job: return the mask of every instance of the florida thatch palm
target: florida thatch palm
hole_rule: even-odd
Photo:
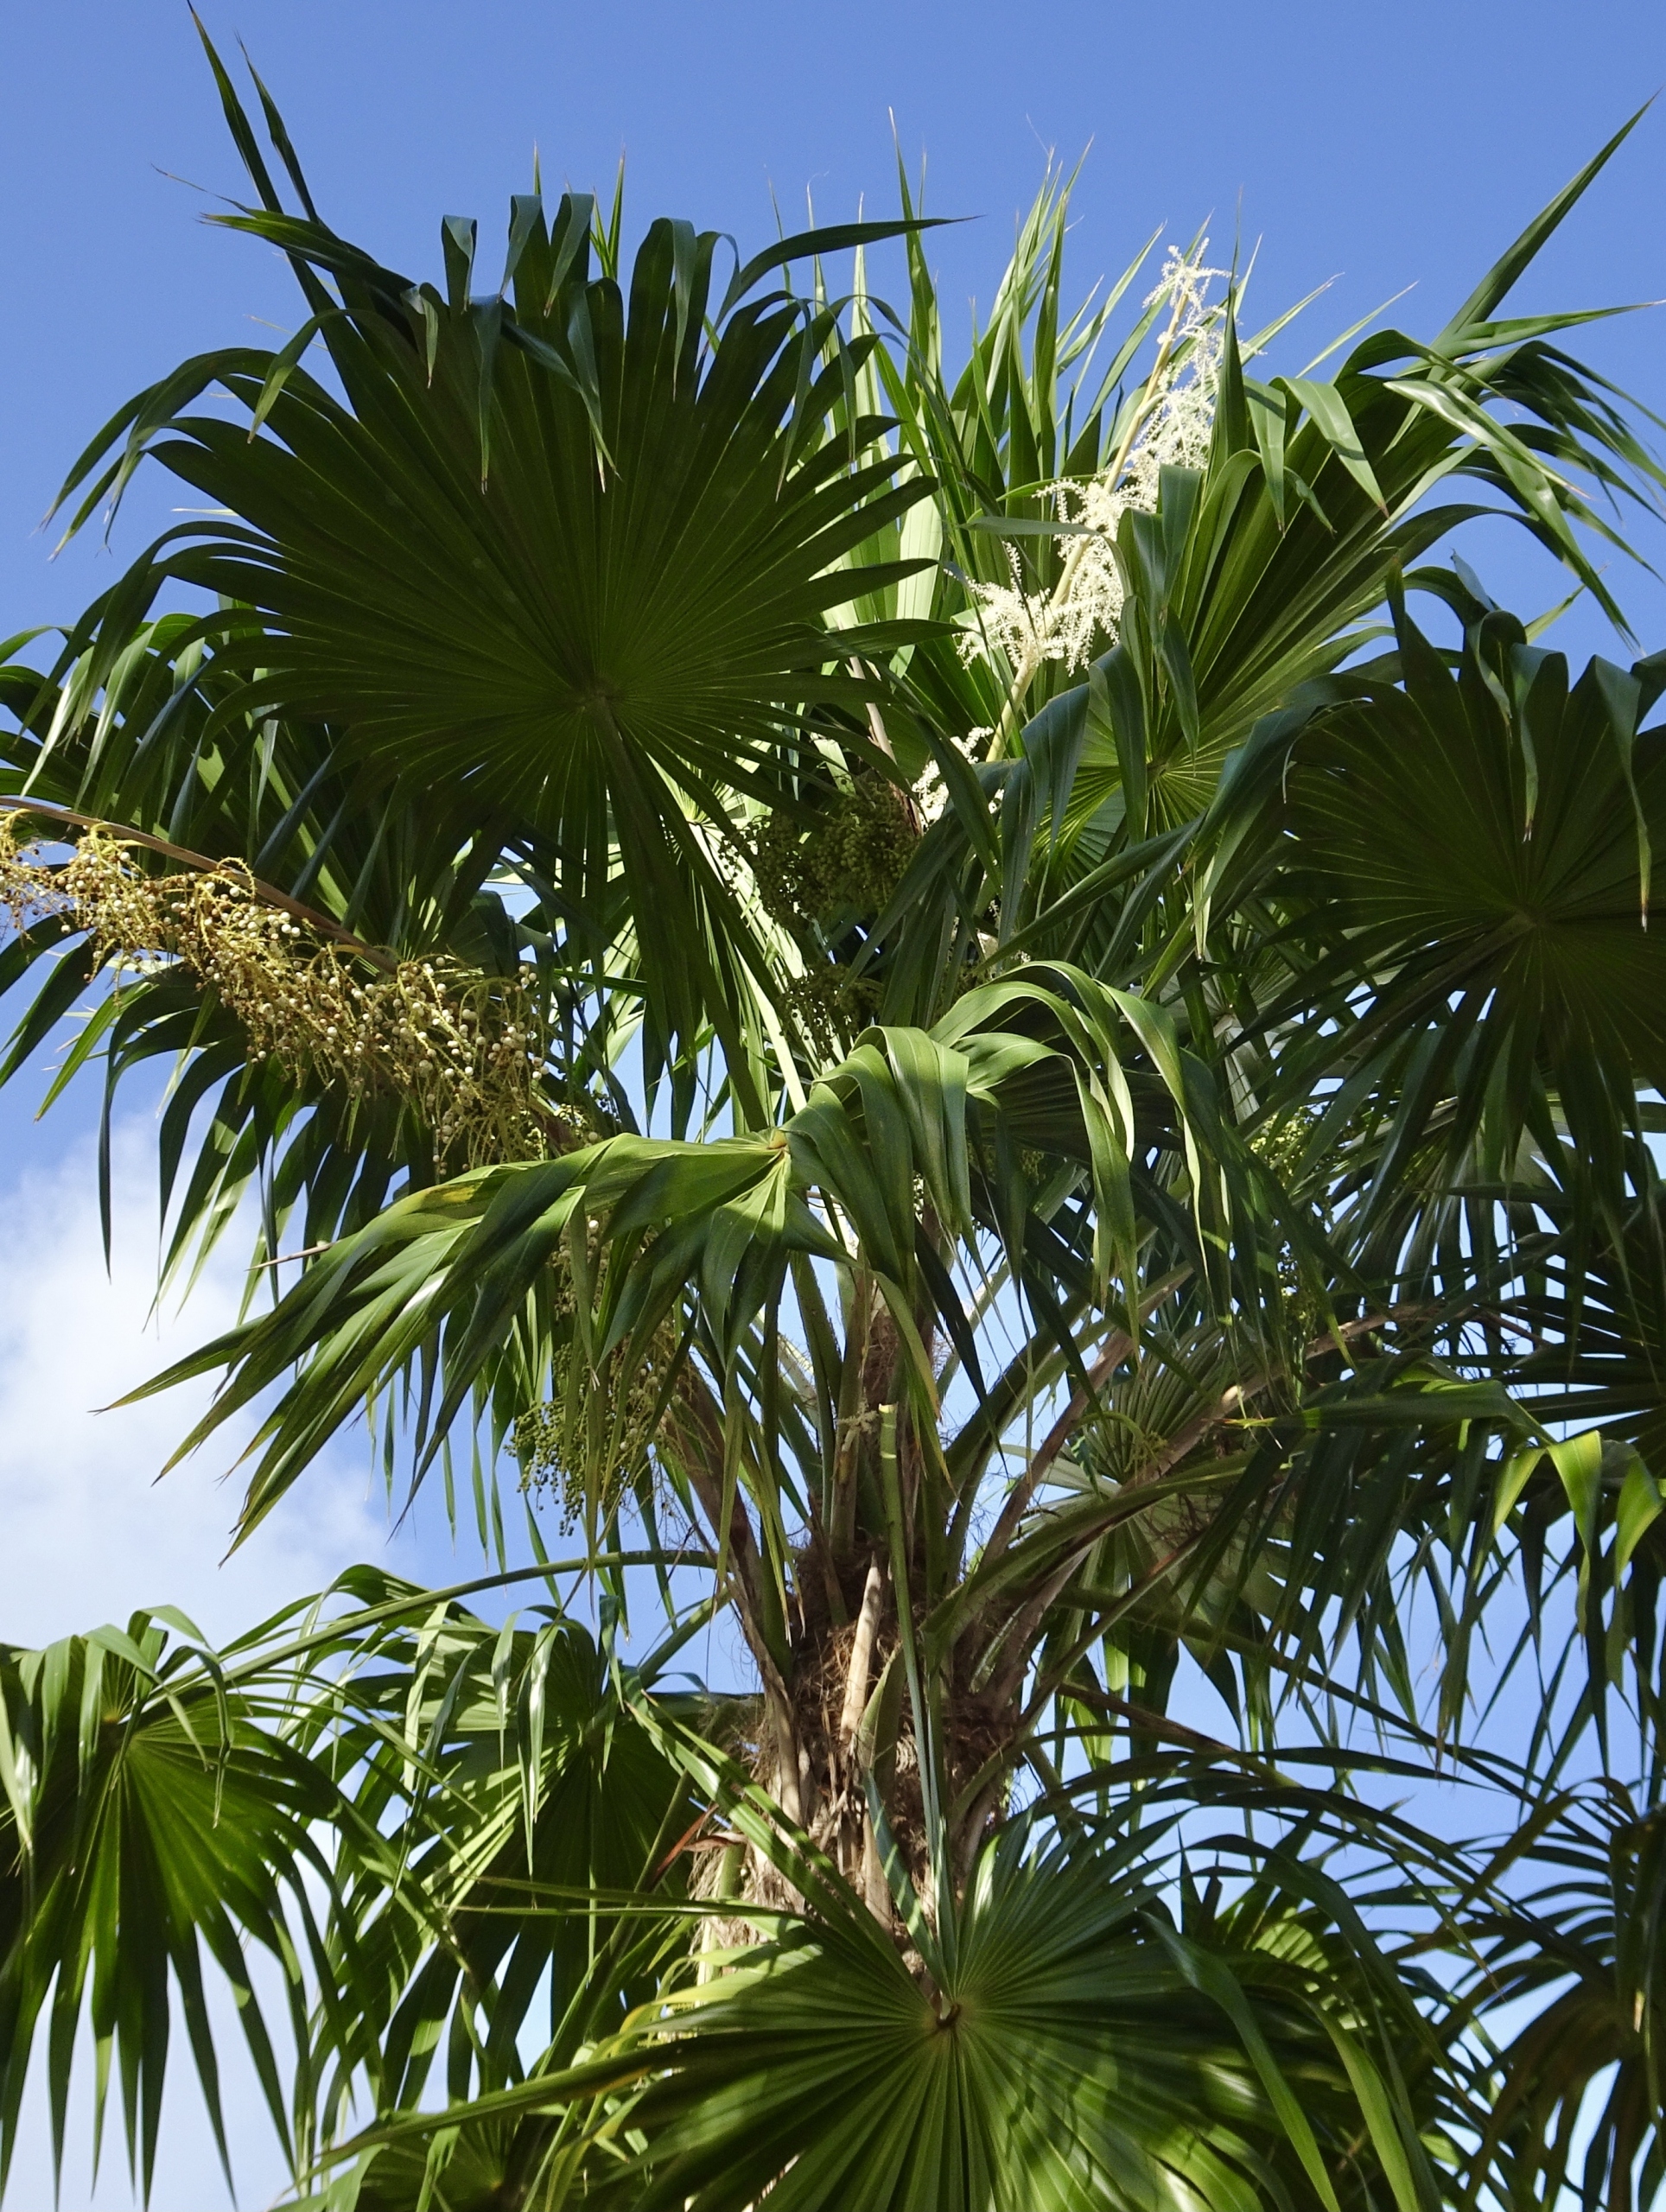
[[[443,289],[392,273],[327,228],[267,102],[291,214],[221,73],[258,205],[231,219],[289,255],[309,318],[283,351],[205,356],[124,410],[71,474],[77,526],[144,461],[206,500],[73,626],[56,667],[9,667],[6,988],[33,987],[9,1071],[103,977],[66,1070],[177,1063],[161,1141],[175,1270],[258,1200],[258,1263],[302,1254],[290,1288],[171,1375],[225,1374],[194,1445],[259,1401],[243,1536],[366,1408],[416,1480],[468,1461],[486,1530],[506,1466],[570,1533],[564,1554],[441,1593],[365,1573],[218,1655],[162,1614],[3,1662],[4,2139],[46,2009],[59,2107],[82,2008],[116,2056],[145,2173],[153,2157],[172,1983],[213,2101],[200,1951],[230,1977],[297,2180],[343,2206],[1137,2206],[1539,2204],[1561,2184],[1587,2087],[1617,2064],[1580,2177],[1593,2206],[1658,2190],[1656,1594],[1663,1251],[1650,1138],[1666,1058],[1666,950],[1644,924],[1666,805],[1656,661],[1569,670],[1458,569],[1416,564],[1477,513],[1511,514],[1618,619],[1592,543],[1663,485],[1628,405],[1556,342],[1577,316],[1504,320],[1504,295],[1618,139],[1528,230],[1433,341],[1373,334],[1330,377],[1261,379],[1238,286],[1188,248],[1063,316],[1064,189],[1044,190],[965,367],[949,377],[918,217],[792,238],[722,281],[715,237],[657,222],[623,281],[618,208],[516,200],[499,289],[474,291],[473,226],[445,223]],[[1442,1841],[1371,1800],[1444,1757],[1505,1806],[1510,1843]],[[1531,1601],[1510,1679],[1537,1713],[1524,1765],[1470,1738],[1478,1639]],[[702,1687],[681,1672],[717,1612],[739,1622],[753,1681]],[[292,2007],[288,2084],[248,1986],[246,1943],[275,1959]],[[1241,1726],[1230,1746],[1169,1713],[1183,1668],[1206,1675]],[[906,318],[869,298],[862,254],[887,236],[908,256]],[[1545,1609],[1581,1624],[1574,1656],[1527,1687]],[[499,1630],[464,1601],[521,1581],[542,1603]],[[567,1572],[588,1578],[599,1633],[562,1610]],[[188,584],[212,612],[156,613]]]

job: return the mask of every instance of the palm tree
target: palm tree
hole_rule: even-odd
[[[1062,287],[1068,180],[1049,175],[963,368],[950,377],[918,211],[785,239],[723,278],[715,235],[656,221],[624,278],[620,202],[517,198],[500,286],[476,290],[474,226],[447,219],[443,289],[390,270],[327,228],[258,79],[270,154],[209,48],[256,203],[225,219],[288,255],[308,314],[287,345],[200,357],[121,411],[70,473],[72,530],[152,461],[203,499],[68,631],[54,667],[6,667],[3,988],[33,987],[6,1075],[99,983],[59,1081],[102,1058],[107,1100],[158,1056],[176,1070],[159,1135],[171,1275],[256,1206],[255,1281],[290,1286],[158,1382],[224,1377],[187,1451],[258,1407],[239,1541],[366,1408],[391,1464],[470,1473],[496,1569],[444,1592],[360,1570],[217,1653],[175,1613],[1,1658],[3,2144],[41,2023],[60,2132],[77,2021],[89,2017],[148,2187],[174,2005],[219,2124],[201,1954],[228,1980],[299,2190],[318,2206],[1358,2206],[1650,2201],[1660,2190],[1659,1415],[1666,1261],[1650,1141],[1666,1064],[1666,955],[1646,919],[1666,791],[1665,656],[1571,671],[1465,569],[1417,565],[1478,515],[1512,517],[1624,627],[1593,544],[1666,486],[1627,402],[1558,343],[1581,315],[1505,319],[1505,295],[1626,133],[1573,180],[1429,342],[1377,329],[1330,376],[1261,378],[1241,280],[1178,248],[1070,317]],[[751,1679],[710,1686],[684,1672],[719,1615],[738,1625]],[[1487,1795],[1456,1840],[1402,1796],[1447,1774]],[[532,1508],[533,1563],[507,1565],[498,1469],[513,1464]],[[864,255],[888,238],[906,255],[906,315],[870,294]],[[285,1993],[288,2045],[273,2044],[246,1957],[256,1945]],[[538,1604],[498,1626],[467,1601],[530,1584]]]

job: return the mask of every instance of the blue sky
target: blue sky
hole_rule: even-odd
[[[1578,8],[1480,0],[1130,5],[808,7],[627,0],[587,10],[537,1],[205,0],[209,29],[229,50],[241,35],[283,106],[327,219],[396,266],[432,273],[442,215],[477,213],[488,268],[510,192],[527,187],[536,145],[547,185],[609,188],[621,151],[627,156],[627,228],[664,212],[734,233],[745,251],[802,217],[807,190],[824,220],[894,207],[893,130],[912,172],[925,156],[931,212],[968,219],[932,239],[947,302],[989,302],[1012,232],[1051,151],[1083,168],[1071,253],[1078,287],[1119,269],[1159,222],[1182,238],[1207,219],[1219,256],[1260,239],[1256,292],[1266,314],[1330,278],[1289,365],[1408,284],[1395,319],[1431,331],[1518,227],[1666,77],[1666,11],[1656,0],[1587,0]],[[78,448],[125,397],[191,352],[265,338],[296,320],[291,280],[274,256],[199,219],[242,184],[182,0],[60,0],[14,14],[7,40],[7,128],[0,137],[0,279],[10,310],[0,358],[0,634],[72,616],[167,518],[168,493],[140,487],[106,554],[91,537],[53,564],[36,524]],[[87,1411],[223,1320],[235,1296],[229,1267],[162,1342],[145,1330],[154,1229],[148,1135],[142,1113],[119,1132],[117,1269],[105,1281],[92,1201],[90,1094],[35,1123],[28,1085],[0,1095],[0,1216],[10,1228],[0,1291],[0,1516],[7,1530],[0,1637],[37,1639],[165,1597],[222,1630],[384,1541],[385,1519],[356,1453],[344,1453],[304,1504],[224,1575],[216,1567],[230,1506],[213,1465],[149,1484],[186,1413],[163,1405],[93,1420]],[[1520,291],[1523,310],[1666,296],[1666,103],[1645,121]],[[1581,333],[1575,349],[1666,416],[1666,320],[1657,312]],[[182,2212],[223,2201],[205,2142],[182,2097],[157,2199]],[[1499,596],[1534,613],[1559,594],[1542,563],[1500,535],[1480,563]],[[1621,589],[1647,646],[1666,645],[1666,592],[1627,578]],[[397,1556],[437,1580],[448,1574],[448,1545],[430,1515]],[[1570,652],[1618,651],[1598,619],[1578,609],[1563,626]],[[44,2202],[38,2154],[21,2168],[13,2202]],[[269,2170],[255,2148],[244,2201],[259,2202]],[[127,2202],[118,2157],[96,2202]],[[71,2166],[65,2204],[86,2202],[85,2166]]]

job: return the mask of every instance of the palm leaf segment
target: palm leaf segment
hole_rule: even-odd
[[[740,2209],[766,2188],[786,2206],[829,2208],[854,2202],[907,2212],[944,2204],[1116,2207],[1167,2202],[1249,2205],[1270,2199],[1332,2206],[1353,2165],[1393,2182],[1423,2162],[1394,2137],[1371,2143],[1340,2052],[1376,2084],[1377,2062],[1318,1944],[1299,1967],[1224,1924],[1185,1930],[1135,1873],[1118,1881],[1120,1852],[1029,1848],[1021,1822],[981,1857],[952,1925],[927,1944],[931,1971],[912,1976],[864,1914],[823,1911],[817,1923],[743,1958],[719,1987],[691,1991],[636,2027],[637,2047],[664,2067],[627,2110],[652,2148],[620,2191],[621,2202]],[[1417,2028],[1406,2044],[1415,2069]]]

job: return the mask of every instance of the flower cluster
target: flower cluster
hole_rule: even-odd
[[[1250,1149],[1266,1164],[1286,1192],[1301,1205],[1305,1157],[1321,1113],[1316,1108],[1302,1107],[1256,1129],[1250,1137]],[[1323,1318],[1318,1303],[1305,1286],[1292,1247],[1282,1240],[1277,1246],[1276,1268],[1279,1282],[1295,1326],[1304,1337],[1319,1325]],[[1318,1218],[1327,1230],[1331,1224],[1330,1211],[1321,1194],[1317,1204]]]
[[[404,961],[382,969],[363,955],[326,941],[262,894],[246,868],[233,861],[186,873],[146,874],[135,863],[134,847],[103,828],[86,830],[67,861],[50,863],[17,837],[22,813],[0,816],[0,904],[20,930],[55,914],[86,933],[98,963],[144,976],[181,967],[239,1021],[255,1059],[274,1058],[292,1078],[322,1081],[355,1101],[379,1094],[408,1102],[427,1126],[439,1159],[467,1164],[544,1155],[558,1133],[558,1118],[543,1100],[539,1080],[546,1056],[534,999],[523,984],[444,961]]]
[[[749,852],[753,873],[764,907],[773,918],[789,928],[848,912],[874,917],[887,904],[915,852],[920,831],[908,798],[877,772],[865,771],[839,789],[807,832],[785,810],[772,812],[757,832]]]
[[[570,1259],[563,1251],[555,1261],[550,1315],[558,1339],[552,1358],[550,1397],[514,1421],[510,1443],[520,1466],[523,1490],[555,1491],[563,1531],[583,1520],[588,1502],[593,1502],[602,1522],[613,1513],[626,1487],[643,1473],[660,1426],[662,1398],[681,1342],[677,1326],[669,1318],[652,1333],[645,1354],[633,1362],[628,1343],[619,1345],[595,1368],[587,1362],[572,1328],[577,1303]],[[597,1223],[587,1226],[593,1262],[605,1281],[607,1263]]]
[[[856,1038],[876,1017],[881,994],[878,979],[871,975],[855,976],[849,963],[831,963],[813,968],[787,983],[785,1001],[815,1050],[829,1061],[843,1058]]]
[[[923,829],[930,828],[941,816],[948,804],[948,788],[940,769],[933,763],[924,772],[912,787],[912,798]],[[994,726],[976,726],[953,740],[958,748],[970,761],[982,760],[995,734]]]
[[[1085,665],[1096,639],[1118,634],[1124,594],[1114,547],[1123,514],[1155,511],[1161,471],[1166,467],[1203,468],[1211,440],[1223,342],[1218,310],[1209,304],[1209,284],[1223,273],[1203,265],[1207,240],[1192,257],[1171,246],[1160,282],[1145,304],[1168,303],[1169,316],[1155,364],[1130,429],[1104,472],[1086,483],[1060,482],[1050,487],[1058,521],[1085,534],[1072,537],[1058,585],[1050,594],[1027,592],[1018,550],[1007,548],[1012,585],[974,585],[979,620],[964,632],[961,649],[967,660],[999,650],[1014,671],[1014,695],[1020,699],[1040,663],[1058,660],[1072,671]]]

